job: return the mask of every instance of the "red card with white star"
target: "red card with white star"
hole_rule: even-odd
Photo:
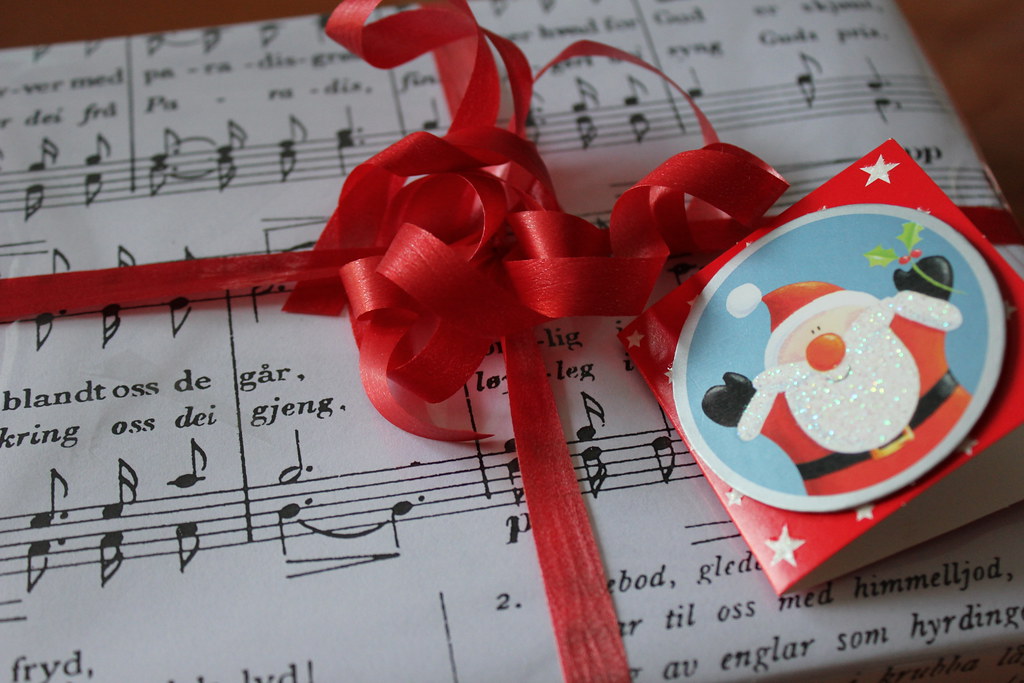
[[[624,344],[779,593],[806,588],[870,563],[1023,499],[1024,458],[1018,456],[1024,444],[1024,381],[1019,380],[1024,323],[1015,311],[1024,306],[1024,283],[985,237],[895,141],[887,141],[689,279],[621,332]]]

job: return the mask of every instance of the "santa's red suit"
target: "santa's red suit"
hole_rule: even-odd
[[[889,307],[885,314],[889,329],[906,348],[915,363],[919,380],[916,405],[911,416],[894,427],[900,433],[873,448],[853,448],[831,449],[814,439],[794,416],[787,392],[800,390],[797,381],[777,380],[773,390],[764,389],[772,380],[764,381],[740,422],[740,438],[751,439],[759,433],[775,442],[797,465],[809,495],[829,495],[858,490],[881,482],[904,470],[930,452],[943,438],[964,412],[971,397],[949,371],[945,351],[946,330],[959,326],[959,311],[947,302],[920,294],[906,292],[881,302],[863,293],[848,291],[827,283],[797,283],[780,288],[762,297],[771,314],[773,332],[766,353],[766,370],[754,383],[770,374],[781,343],[801,325],[830,305],[871,302],[879,310]]]

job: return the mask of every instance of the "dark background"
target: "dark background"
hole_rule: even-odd
[[[1019,130],[1024,123],[1024,3],[1019,0],[896,0],[903,10],[954,101],[1015,212],[1019,222],[1024,222],[1024,137]],[[208,0],[142,2],[135,0],[0,0],[0,47],[79,40],[307,14],[328,12],[337,4],[335,0]]]

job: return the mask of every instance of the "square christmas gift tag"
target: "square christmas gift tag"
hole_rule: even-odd
[[[778,592],[803,589],[870,563],[1023,499],[1024,383],[1020,378],[1024,283],[980,232],[892,139],[877,148],[686,281],[623,331],[621,338]]]

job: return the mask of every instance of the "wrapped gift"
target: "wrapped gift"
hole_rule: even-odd
[[[408,409],[404,424],[439,424],[473,438],[466,445],[431,442],[394,428],[364,391],[357,344],[339,319],[281,313],[299,269],[333,271],[356,254],[308,256],[336,204],[338,187],[362,163],[413,131],[445,131],[449,105],[475,84],[446,77],[467,51],[455,42],[437,65],[427,55],[380,72],[325,38],[321,18],[300,19],[7,51],[0,131],[5,278],[125,266],[138,268],[103,277],[135,286],[173,270],[181,286],[174,294],[117,296],[81,310],[82,286],[65,287],[52,306],[6,320],[0,435],[4,470],[0,568],[0,650],[14,680],[330,681],[335,680],[555,680],[562,625],[548,621],[550,603],[533,550],[538,512],[524,500],[523,442],[514,437],[507,403],[511,380],[502,359],[539,349],[541,382],[548,381],[603,565],[602,587],[634,680],[741,679],[764,674],[815,679],[1012,676],[1022,664],[1015,580],[1022,558],[1012,541],[1018,514],[1012,510],[872,567],[794,595],[776,596],[684,444],[616,340],[628,317],[544,319],[513,351],[496,338],[452,400]],[[792,203],[892,136],[959,205],[997,207],[996,194],[892,6],[882,3],[596,4],[586,7],[520,1],[476,5],[481,23],[523,50],[536,71],[575,39],[599,40],[620,52],[578,51],[549,68],[523,116],[524,132],[550,170],[559,207],[597,225],[613,222],[615,200],[675,153],[702,145],[702,121],[685,99],[697,102],[724,141],[739,145],[778,169],[792,186],[777,209]],[[275,264],[278,279],[250,285],[243,276],[211,293],[202,261]],[[419,224],[443,232],[448,208],[424,182]],[[658,292],[671,291],[704,260],[677,256],[661,269]],[[676,90],[632,58],[656,65],[680,87]],[[435,34],[461,36],[462,24],[440,23]],[[598,622],[601,600],[576,600],[577,617],[592,604]],[[538,401],[537,421],[550,421],[554,408]],[[401,390],[386,386],[397,405],[409,407]],[[460,345],[454,334],[437,356]],[[337,217],[358,223],[371,212]]]

